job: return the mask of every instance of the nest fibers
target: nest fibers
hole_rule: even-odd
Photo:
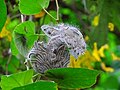
[[[44,71],[50,69],[54,68],[58,68],[67,67],[67,65],[69,62],[69,56],[70,56],[68,51],[67,50],[68,47],[71,55],[72,54],[75,58],[78,58],[78,56],[84,53],[86,49],[86,44],[83,38],[83,36],[78,28],[75,27],[68,24],[65,24],[61,23],[63,24],[58,24],[54,26],[52,25],[45,25],[41,26],[42,31],[49,37],[49,40],[47,44],[45,45],[44,43],[38,42],[35,43],[34,46],[28,55],[28,59],[30,59],[32,63],[33,67],[37,72],[44,73]]]

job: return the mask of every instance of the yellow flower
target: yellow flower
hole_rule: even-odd
[[[92,23],[94,26],[98,26],[99,22],[99,19],[100,15],[96,15],[98,16],[95,16],[92,22]]]
[[[98,52],[100,53],[98,54],[102,57],[105,57],[104,52],[104,50],[109,48],[110,47],[106,44],[104,45],[100,48]]]
[[[75,68],[79,68],[80,66],[78,60],[76,60],[74,56],[70,55],[70,60],[69,67]]]
[[[105,57],[104,52],[104,50],[109,48],[109,46],[107,44],[102,46],[98,51],[97,44],[95,41],[94,45],[94,49],[92,55],[93,53],[93,56],[97,59],[95,60],[101,61],[101,57]]]
[[[114,31],[114,24],[112,23],[108,23],[108,27],[110,31]]]
[[[116,56],[114,53],[110,54],[112,55],[112,59],[115,60],[120,60],[120,57]]]
[[[110,67],[106,67],[104,63],[101,63],[101,67],[104,71],[109,72],[113,72],[114,70],[114,69]]]
[[[103,45],[98,51],[97,44],[98,43],[94,43],[94,49],[91,55],[91,52],[87,50],[84,55],[79,56],[78,59],[75,59],[74,56],[70,55],[70,62],[68,66],[68,67],[77,68],[84,67],[85,68],[94,69],[93,65],[94,65],[95,62],[101,62],[101,66],[102,70],[106,71],[107,72],[113,72],[114,70],[114,69],[110,67],[106,67],[105,62],[104,64],[101,60],[101,57],[105,57],[104,52],[105,49],[109,49],[109,46],[107,44]],[[119,59],[120,61],[120,58],[117,57],[113,54],[112,53],[114,59],[115,58],[117,61]]]
[[[88,41],[89,39],[89,37],[87,36],[85,36],[85,41]]]
[[[3,28],[2,27],[2,31],[0,33],[0,38],[2,38],[7,37],[8,41],[11,41],[12,40],[12,36],[10,31],[6,29],[6,27],[10,20],[10,18],[7,18],[6,22]]]
[[[101,61],[99,54],[98,48],[97,47],[97,43],[95,41],[94,45],[94,49],[92,54],[95,58],[97,61]]]
[[[70,62],[68,66],[68,67],[77,68],[83,67],[86,68],[93,69],[93,65],[92,65],[96,60],[95,59],[89,51],[86,51],[84,55],[78,57],[78,59],[75,59],[74,56],[70,55]]]

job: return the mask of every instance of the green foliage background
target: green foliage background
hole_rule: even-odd
[[[94,43],[96,42],[99,50],[103,45],[108,44],[111,49],[104,51],[105,58],[101,58],[105,65],[114,69],[114,72],[103,72],[100,74],[101,67],[99,62],[94,63],[94,69],[98,70],[91,70],[83,68],[73,68],[55,69],[46,71],[45,75],[40,75],[40,77],[47,77],[49,81],[34,79],[35,72],[31,69],[26,71],[26,67],[24,63],[26,58],[27,54],[32,47],[34,43],[34,41],[38,40],[47,42],[47,38],[42,31],[40,27],[44,24],[51,24],[51,23],[55,24],[58,22],[54,19],[57,17],[55,0],[0,0],[0,57],[0,75],[1,79],[0,86],[2,90],[39,90],[58,90],[56,89],[65,90],[63,89],[77,90],[81,89],[88,90],[120,90],[120,58],[117,60],[113,60],[111,53],[113,53],[119,57],[120,57],[120,0],[58,0],[59,8],[59,22],[67,23],[80,28],[83,34],[84,38],[87,36],[90,38],[86,41],[89,51],[94,51]],[[94,18],[99,15],[98,25],[96,26],[93,24]],[[108,27],[108,23],[112,23],[114,26],[114,30],[110,31]],[[21,21],[22,15],[23,15],[24,22]],[[45,10],[47,10],[49,14],[45,13]],[[98,74],[100,76],[97,78]]]

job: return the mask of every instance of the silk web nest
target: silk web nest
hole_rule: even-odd
[[[34,46],[33,47],[28,54],[28,60],[32,63],[33,69],[40,73],[44,73],[46,70],[56,68],[60,68],[67,67],[67,66],[69,62],[70,54],[74,56],[77,59],[79,55],[85,54],[84,53],[86,49],[86,44],[81,33],[79,29],[71,25],[62,23],[61,24],[53,25],[45,25],[41,26],[42,31],[49,37],[49,39],[47,43],[41,42],[35,42]]]

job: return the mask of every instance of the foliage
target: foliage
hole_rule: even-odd
[[[15,43],[17,48],[21,54],[22,55],[25,57],[26,57],[28,52],[34,43],[35,40],[37,40],[37,35],[35,35],[35,29],[34,31],[35,26],[33,22],[29,21],[28,21],[21,23],[21,24],[16,26],[13,33],[13,37],[14,43]]]
[[[31,83],[33,72],[33,70],[28,70],[30,71],[26,71],[19,73],[8,76],[2,76],[1,79],[1,86],[3,90],[10,90],[16,87],[18,87]]]
[[[49,70],[45,73],[45,77],[46,76],[52,80],[58,83],[58,86],[61,88],[70,88],[68,89],[77,88],[86,88],[92,86],[95,82],[96,78],[99,74],[101,72],[93,70],[92,70],[81,68],[65,68],[61,69],[57,69]],[[89,74],[89,78],[88,76]]]
[[[57,88],[57,87],[56,83],[52,82],[44,81],[41,81],[37,82],[30,84],[20,87],[18,87],[11,90],[34,90],[32,89],[37,90],[56,90]]]
[[[40,90],[38,89],[45,90],[55,90],[59,89],[62,90],[66,89],[75,90],[83,89],[84,90],[112,90],[110,89],[119,90],[120,88],[120,80],[119,82],[120,74],[120,40],[119,42],[120,36],[120,17],[119,19],[120,13],[120,1],[118,0],[114,1],[114,0],[2,0],[0,2],[0,61],[0,75],[1,79],[0,86],[2,90]],[[29,62],[26,62],[27,55],[33,46],[35,41],[42,41],[47,42],[48,38],[42,31],[40,27],[44,24],[52,24],[63,23],[61,22],[71,24],[76,27],[81,29],[80,31],[82,32],[87,44],[87,50],[83,55],[79,56],[77,60],[71,54],[70,58],[70,62],[67,68],[52,69],[48,70],[43,74],[39,74],[30,69],[31,70],[26,70],[30,64]],[[57,7],[57,1],[59,2]]]
[[[0,31],[1,31],[5,23],[7,16],[7,11],[6,6],[4,0],[1,0],[0,3],[1,8],[0,11],[0,23],[1,21],[0,27]]]

